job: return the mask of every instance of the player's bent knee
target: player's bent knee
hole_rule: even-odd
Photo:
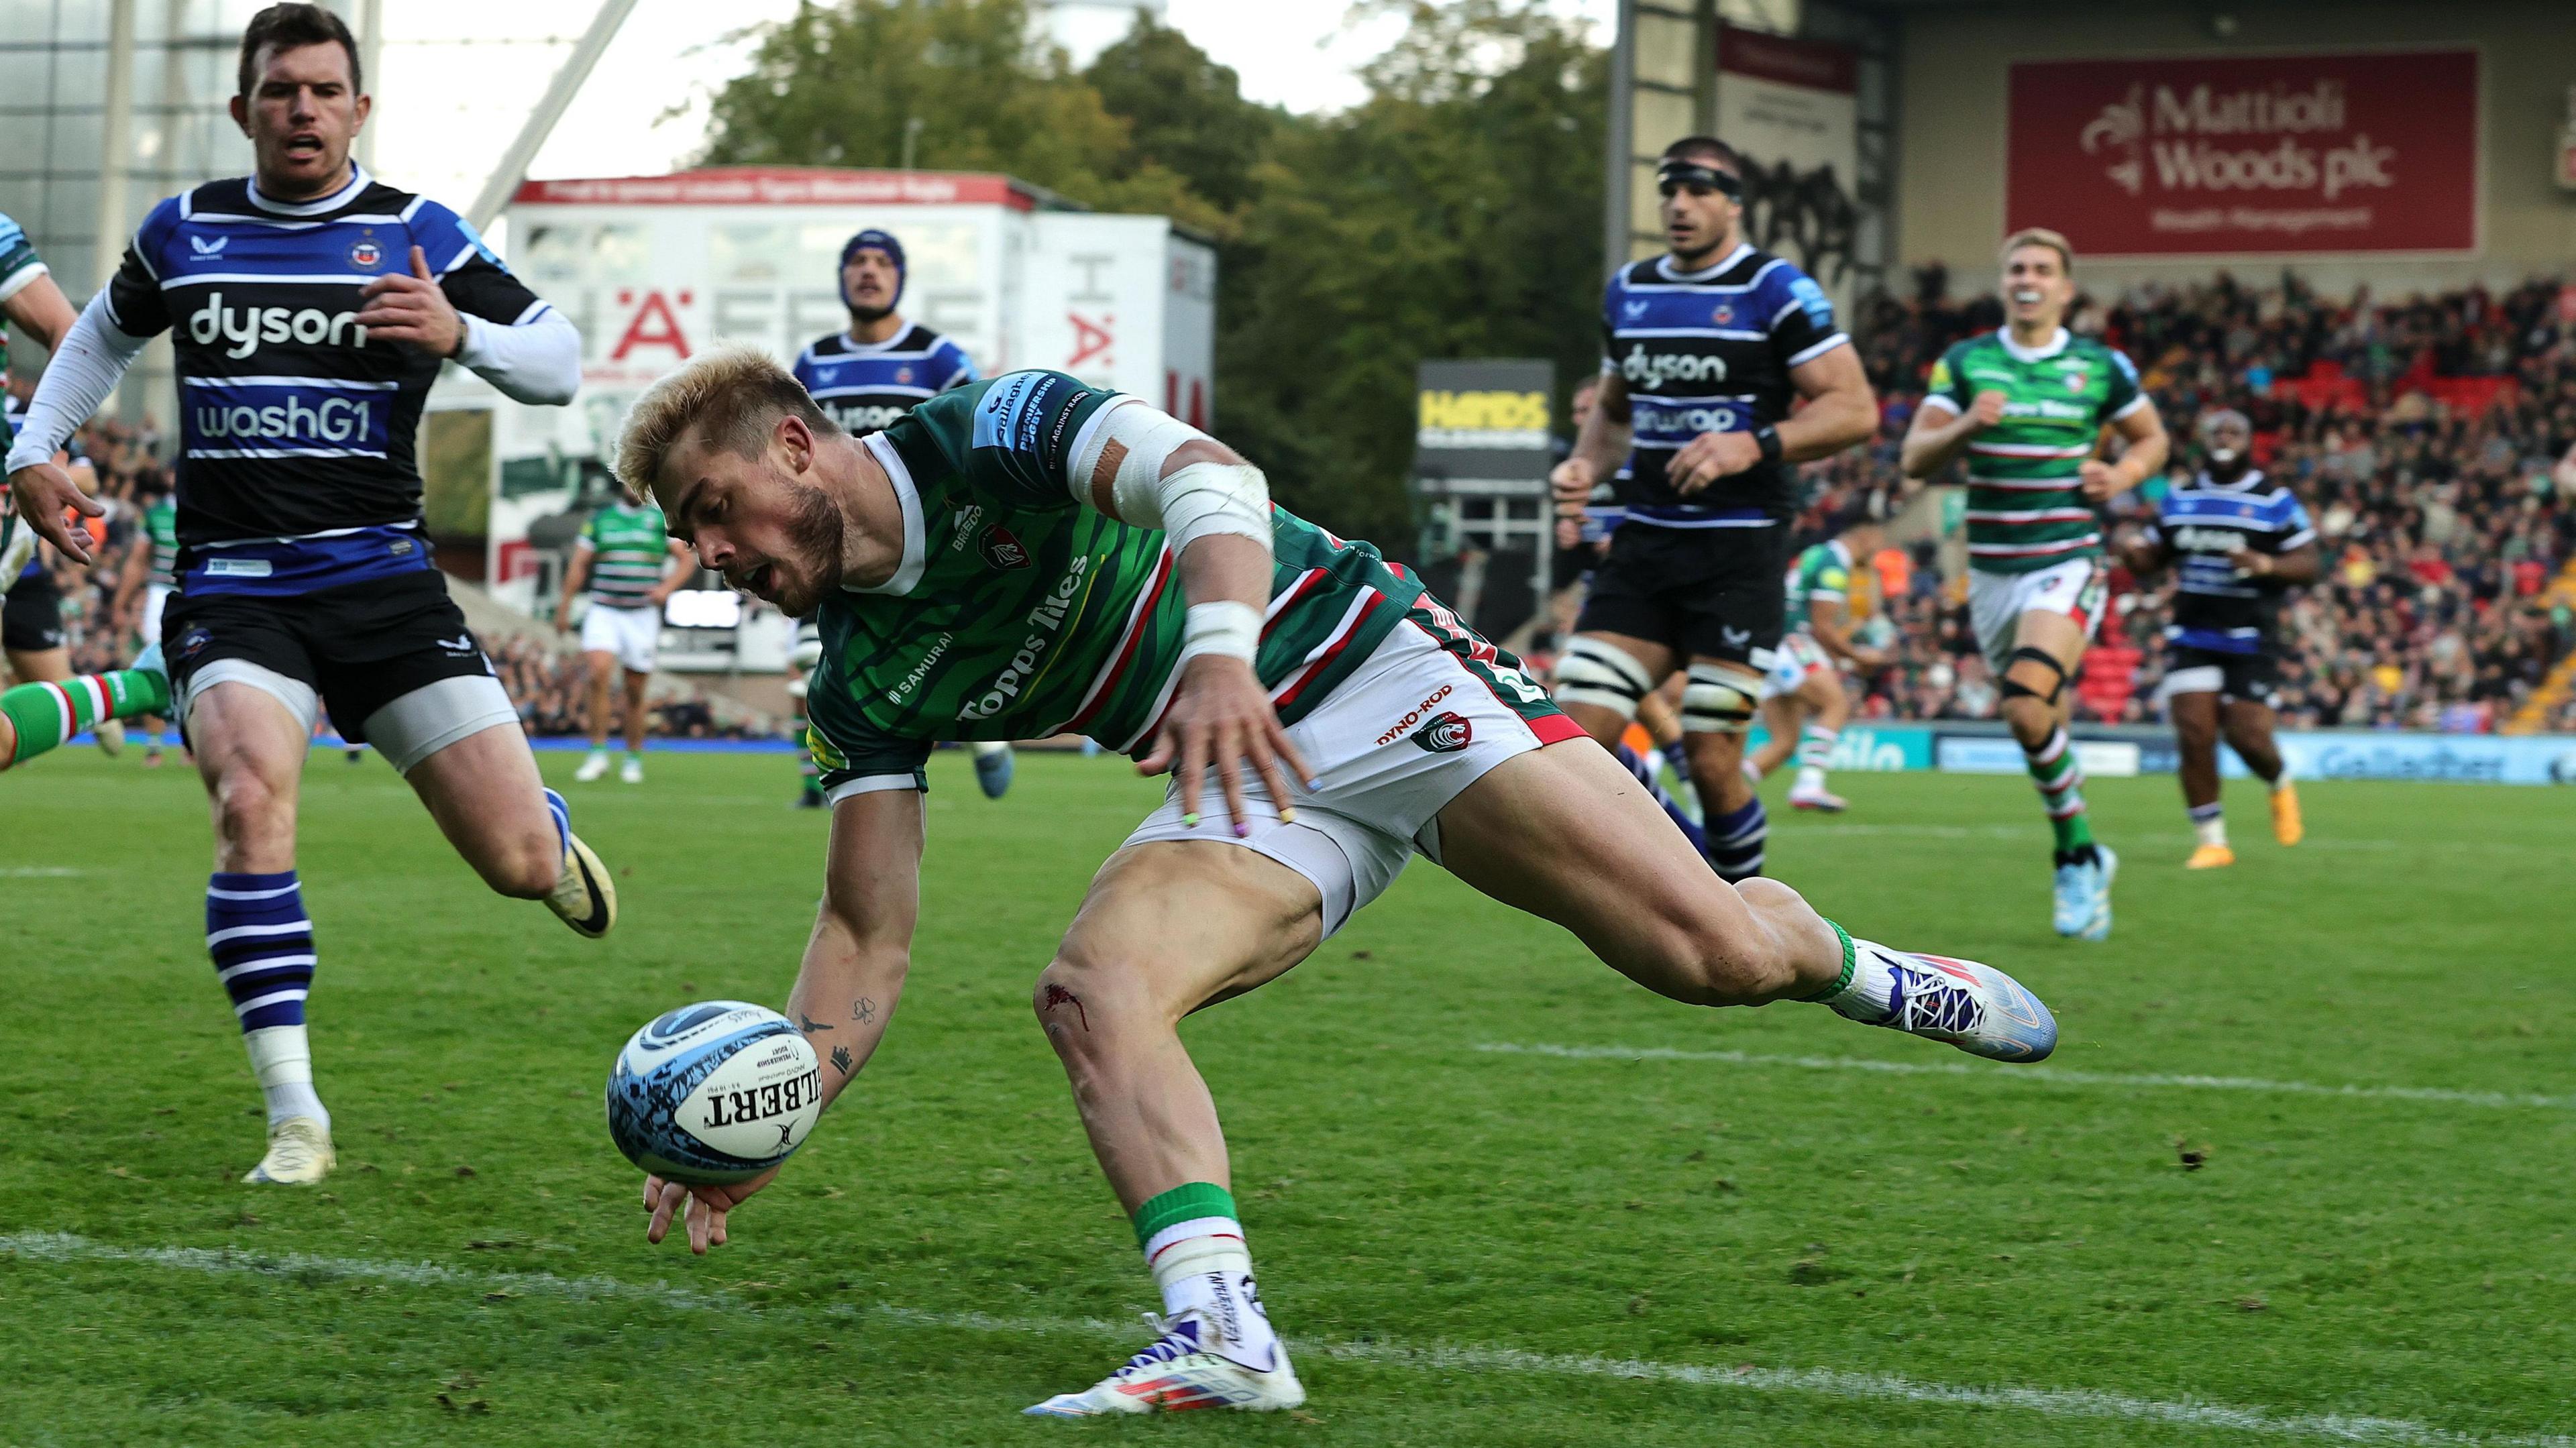
[[[563,864],[563,846],[550,820],[546,821],[538,831],[523,833],[501,844],[474,862],[478,873],[492,890],[509,898],[536,899],[547,896],[558,882]]]
[[[1554,693],[1559,702],[1611,710],[1624,720],[1635,718],[1643,698],[1653,690],[1653,681],[1645,666],[1623,650],[1595,637],[1578,635],[1570,641],[1556,668]]]
[[[1681,704],[1681,719],[1684,733],[1742,735],[1749,731],[1759,704],[1759,677],[1734,668],[1710,663],[1690,664]]]

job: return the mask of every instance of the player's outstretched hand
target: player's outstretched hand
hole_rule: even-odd
[[[1762,461],[1761,448],[1750,432],[1706,432],[1695,436],[1674,455],[1668,473],[1679,495],[1693,495],[1721,479],[1747,471]]]
[[[778,1174],[775,1167],[746,1181],[729,1185],[690,1185],[649,1175],[644,1186],[644,1204],[650,1215],[647,1231],[648,1244],[659,1244],[666,1237],[675,1217],[684,1215],[686,1236],[693,1254],[703,1255],[711,1248],[727,1242],[727,1218],[729,1211],[767,1185]]]
[[[464,324],[429,269],[422,249],[417,245],[410,248],[410,274],[383,274],[362,288],[361,297],[368,304],[355,318],[373,340],[410,342],[440,357],[453,357],[464,339]]]
[[[85,532],[66,523],[67,511],[94,518],[103,515],[104,505],[83,492],[66,469],[48,461],[21,469],[10,476],[10,498],[19,517],[41,538],[75,561],[85,565],[94,562]]]
[[[1303,782],[1312,778],[1248,661],[1219,654],[1201,654],[1186,664],[1153,750],[1137,767],[1146,776],[1174,769],[1185,811],[1184,822],[1195,827],[1206,773],[1215,771],[1237,836],[1250,832],[1243,797],[1243,765],[1250,763],[1285,819],[1293,817],[1292,799],[1281,771],[1283,766]]]

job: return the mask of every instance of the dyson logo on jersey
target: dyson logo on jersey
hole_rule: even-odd
[[[256,307],[230,308],[223,305],[223,291],[210,291],[203,306],[187,318],[188,335],[196,344],[208,346],[227,341],[226,355],[236,359],[249,357],[262,343],[296,342],[304,345],[366,346],[366,328],[355,323],[356,311],[326,311],[316,308]]]
[[[1712,353],[1696,352],[1678,352],[1650,354],[1642,343],[1632,343],[1630,351],[1620,362],[1621,375],[1632,387],[1651,388],[1677,381],[1698,382],[1723,381],[1729,373],[1725,359]]]

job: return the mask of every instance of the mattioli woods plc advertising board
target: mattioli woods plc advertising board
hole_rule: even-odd
[[[2478,248],[2480,66],[2475,50],[2246,55],[2017,62],[2010,67],[2006,227],[2048,226],[2066,233],[2081,254],[2112,256],[2469,252]]]

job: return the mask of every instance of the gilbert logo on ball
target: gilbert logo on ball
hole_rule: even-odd
[[[781,1163],[802,1144],[821,1112],[819,1065],[811,1046],[786,1018],[757,1004],[714,1000],[674,1009],[637,1031],[620,1053],[607,1084],[606,1109],[609,1132],[621,1152],[638,1167],[663,1178],[693,1184],[725,1184],[746,1180]]]

